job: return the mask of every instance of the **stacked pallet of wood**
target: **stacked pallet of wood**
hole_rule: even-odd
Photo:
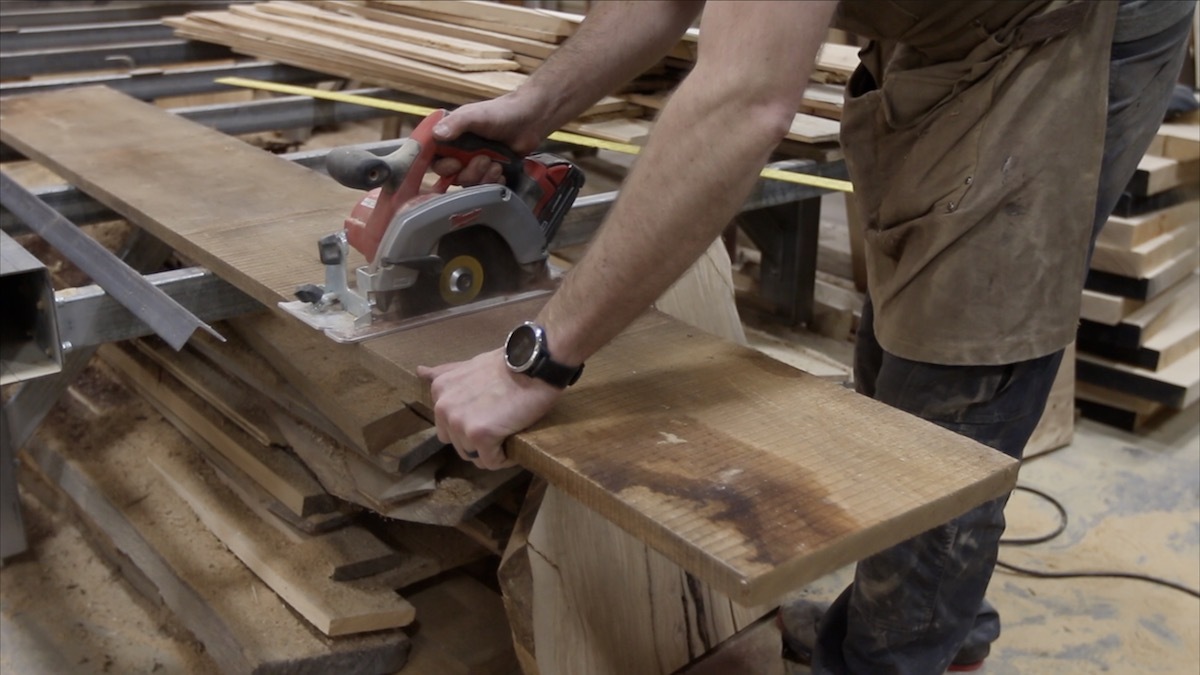
[[[196,339],[178,354],[155,338],[106,346],[70,399],[79,403],[48,424],[31,451],[30,466],[81,505],[81,512],[135,583],[143,578],[226,672],[396,672],[411,658],[409,673],[511,673],[516,664],[500,595],[469,574],[453,571],[499,552],[517,506],[482,511],[505,487],[522,488],[518,469],[488,474],[461,462],[450,462],[428,423],[398,401],[394,391],[321,336],[296,331],[267,314],[218,326],[228,340]],[[290,363],[278,350],[298,347],[311,337],[311,359]],[[474,616],[471,649],[463,648],[463,614]]]
[[[311,3],[281,1],[232,6],[226,11],[195,12],[165,20],[183,37],[226,45],[241,53],[303,67],[360,82],[385,86],[450,104],[460,104],[499,96],[517,88],[582,22],[582,16],[481,1],[443,2],[432,0],[325,0]],[[696,61],[698,31],[692,30],[659,64],[655,65],[616,96],[605,97],[566,129],[617,142],[641,143],[648,135],[655,112]],[[857,63],[856,47],[830,44],[822,51],[812,85],[787,137],[791,142],[830,145],[837,140],[842,99],[840,86]]]
[[[1083,414],[1133,431],[1169,412],[1188,407],[1200,399],[1200,257],[1200,204],[1196,189],[1200,174],[1200,126],[1195,123],[1164,124],[1117,208],[1100,234],[1085,290],[1078,340],[1079,345],[1077,399]]]

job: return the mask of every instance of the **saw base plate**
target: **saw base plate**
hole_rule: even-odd
[[[318,310],[312,304],[298,300],[279,302],[279,308],[313,328],[321,331],[328,337],[338,343],[355,343],[393,333],[431,324],[440,321],[551,294],[556,289],[563,272],[552,265],[546,265],[550,276],[535,287],[500,295],[493,296],[408,317],[383,315],[373,317],[368,325],[356,326],[356,316],[345,310]]]

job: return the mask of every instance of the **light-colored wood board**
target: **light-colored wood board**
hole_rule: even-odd
[[[429,31],[409,29],[364,19],[333,11],[326,11],[307,3],[293,2],[267,2],[255,6],[263,12],[288,16],[317,18],[322,21],[371,34],[406,41],[415,44],[440,50],[478,58],[497,59],[512,59],[514,55],[511,49],[443,35]]]
[[[1169,312],[1160,325],[1142,344],[1143,348],[1159,353],[1159,368],[1165,367],[1173,363],[1188,352],[1200,347],[1200,278],[1192,277],[1192,283],[1188,284],[1185,293],[1175,305],[1177,311]]]
[[[1193,273],[1188,275],[1181,281],[1169,288],[1157,297],[1147,302],[1140,308],[1126,316],[1120,323],[1139,328],[1139,346],[1152,339],[1177,316],[1188,311],[1189,305],[1200,302],[1200,274]]]
[[[1175,228],[1131,249],[1122,249],[1100,243],[1096,245],[1091,264],[1092,269],[1134,278],[1142,278],[1151,271],[1189,250],[1195,249],[1200,241],[1200,222],[1193,226],[1186,226]]]
[[[375,22],[417,30],[502,47],[510,50],[514,53],[544,59],[548,57],[555,49],[555,45],[539,41],[497,33],[490,31],[367,7],[339,0],[323,0],[314,4],[322,7],[365,18]]]
[[[284,440],[278,429],[262,409],[252,394],[223,376],[197,354],[187,349],[177,352],[159,340],[142,339],[132,343],[136,348],[202,398],[211,406],[239,427],[262,445],[284,445]]]
[[[1118,391],[1079,381],[1076,388],[1076,395],[1085,416],[1130,431],[1137,431],[1153,421],[1172,411],[1167,406]]]
[[[415,471],[403,474],[389,474],[363,459],[354,452],[339,446],[319,432],[294,420],[285,414],[280,413],[273,416],[291,447],[322,480],[322,484],[338,497],[378,511],[386,511],[388,504],[432,492],[436,487],[435,475],[439,467],[438,463],[428,462]]]
[[[1200,159],[1180,160],[1146,154],[1139,162],[1137,171],[1131,184],[1133,192],[1142,195],[1154,195],[1179,186],[1194,184],[1200,176]]]
[[[142,590],[152,602],[164,604],[203,644],[223,672],[268,675],[302,672],[353,672],[365,675],[401,669],[409,649],[408,637],[398,631],[328,640],[292,611],[197,520],[189,507],[147,462],[151,459],[192,456],[190,444],[138,396],[129,396],[124,404],[104,411],[104,419],[125,429],[118,439],[102,434],[73,435],[71,419],[59,416],[56,423],[43,426],[27,449],[30,459],[25,471],[39,470],[75,502],[81,521],[126,562],[120,567],[128,576],[145,578],[153,587]],[[90,418],[82,422],[93,429],[98,421]]]
[[[113,345],[104,345],[99,352],[101,358],[123,376],[130,385],[149,400],[165,416],[184,425],[209,442],[212,447],[252,478],[267,492],[299,517],[334,510],[337,504],[301,463],[281,449],[257,444],[238,428],[209,410],[198,397],[177,384],[170,375],[132,351]]]
[[[240,53],[307,68],[371,85],[384,86],[454,104],[459,104],[495,97],[514,90],[524,82],[526,75],[513,71],[461,72],[364,48],[347,45],[334,57],[318,53],[325,45],[295,31],[289,32],[286,37],[278,35],[279,31],[259,22],[254,33],[236,30],[245,28],[249,20],[230,23],[228,13],[204,12],[165,20],[180,37],[225,44]],[[616,97],[606,96],[585,111],[585,116],[605,113],[626,108],[626,102]]]
[[[573,23],[543,13],[538,10],[490,2],[480,2],[473,0],[450,1],[428,0],[370,0],[369,6],[418,16],[550,43],[557,43],[574,31]]]
[[[331,342],[316,330],[299,331],[295,322],[280,316],[264,314],[233,320],[230,325],[236,333],[342,431],[360,451],[373,455],[381,453],[386,447],[429,429],[431,425],[409,408],[394,386],[360,364],[354,347]],[[305,358],[297,359],[295,354],[306,354]]]
[[[367,73],[394,74],[421,82],[452,87],[476,95],[488,97],[511,91],[523,81],[524,76],[511,72],[496,71],[464,72],[384,51],[375,46],[344,42],[334,42],[304,31],[284,26],[279,22],[236,15],[231,12],[201,12],[187,15],[184,26],[196,25],[209,36],[208,40],[224,44],[238,50],[243,40],[254,40],[260,44],[288,46],[313,52],[326,60],[338,61]],[[512,70],[517,65],[512,61]]]
[[[767,607],[740,607],[687,574],[676,565],[612,523],[555,488],[548,487],[528,537],[533,645],[539,672],[590,675],[627,672],[661,675],[675,672],[768,611]]]
[[[1200,125],[1193,123],[1164,123],[1160,128],[1146,154],[1184,161],[1200,159]]]
[[[1114,248],[1131,249],[1152,239],[1181,226],[1200,227],[1200,201],[1190,200],[1163,209],[1138,216],[1128,217],[1110,216],[1097,238],[1097,242]]]
[[[854,46],[837,44],[825,42],[818,54],[815,66],[817,70],[835,74],[841,78],[848,79],[859,64],[858,47]]]
[[[476,580],[462,573],[451,575],[433,585],[412,594],[409,598],[420,616],[420,626],[413,636],[413,651],[404,672],[414,675],[512,675],[519,671],[500,595]]]
[[[1119,324],[1123,318],[1143,305],[1144,301],[1084,289],[1082,293],[1082,301],[1080,318],[1112,326]]]
[[[806,143],[819,143],[837,141],[840,133],[840,122],[822,117],[798,112],[794,117],[793,121],[786,136],[788,140],[798,141]]]
[[[463,72],[517,70],[517,63],[510,58],[481,58],[414,44],[409,42],[381,36],[328,22],[319,16],[304,18],[263,11],[253,6],[232,5],[229,10],[232,15],[255,19],[267,23],[273,23],[288,29],[294,29],[325,38],[335,50],[338,44],[357,45]]]
[[[203,480],[203,476],[186,470],[178,464],[155,458],[152,463],[181,498],[190,506],[197,516],[237,557],[290,606],[323,633],[332,637],[406,626],[415,618],[415,609],[399,595],[363,582],[339,582],[313,573],[303,552],[279,537],[278,533],[260,521],[234,498],[223,498],[219,487]]]
[[[992,450],[745,349],[702,335],[658,314],[646,314],[588,364],[588,374],[544,422],[512,439],[506,449],[513,457],[717,589],[746,604],[765,600],[939,523],[1012,488],[1017,464]],[[0,139],[89,187],[92,194],[239,286],[249,288],[269,306],[289,296],[296,285],[324,276],[311,247],[343,215],[346,191],[320,176],[292,178],[288,163],[250,149],[205,130],[107,90],[81,89],[0,101]],[[415,366],[461,359],[501,344],[511,326],[537,313],[534,302],[512,305],[369,341],[358,348],[369,367],[397,387],[401,399],[429,403],[426,387],[415,375]],[[276,210],[265,227],[261,218],[238,217],[224,190],[240,191],[249,203],[236,205],[256,214],[273,200]],[[125,175],[134,158],[137,180]],[[163,184],[180,183],[181,189],[165,191]],[[317,205],[337,200],[337,210]]]
[[[1041,418],[1025,446],[1023,457],[1027,459],[1038,454],[1063,447],[1071,443],[1074,436],[1075,418],[1075,369],[1076,347],[1074,342],[1066,348],[1059,370],[1053,383]]]
[[[1196,349],[1180,358],[1172,365],[1157,372],[1080,352],[1078,356],[1077,367],[1080,379],[1093,384],[1123,391],[1139,397],[1155,401],[1176,409],[1183,409],[1200,399],[1200,349]]]

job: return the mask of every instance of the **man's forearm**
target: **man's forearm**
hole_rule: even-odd
[[[785,133],[802,97],[803,88],[833,12],[834,3],[709,3],[702,35],[700,61],[661,114],[650,140],[624,184],[620,197],[584,259],[572,271],[538,318],[546,327],[556,360],[579,364],[614,337],[675,281],[731,220],[756,181],[758,172]],[[795,27],[780,34],[776,25],[773,43],[754,45],[757,31],[768,31],[776,21],[793,21]]]
[[[698,15],[704,4],[702,0],[610,0],[594,4],[578,30],[538,68],[516,94],[523,96],[532,96],[546,112],[543,137],[575,118],[602,97],[609,94],[658,62],[680,38]]]

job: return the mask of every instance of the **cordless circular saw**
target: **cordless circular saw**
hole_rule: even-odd
[[[309,284],[296,290],[297,301],[280,303],[280,307],[340,342],[353,342],[553,291],[556,277],[548,263],[548,246],[582,186],[584,174],[570,162],[545,152],[521,157],[505,146],[470,133],[448,142],[434,140],[432,129],[448,113],[439,109],[424,119],[394,153],[380,157],[358,148],[336,148],[327,158],[327,172],[344,186],[368,191],[345,221],[343,229],[319,240],[318,254],[326,270],[324,286]],[[431,189],[422,190],[424,178],[437,159],[456,158],[463,166],[481,154],[502,166],[504,183],[479,185],[448,191],[457,176],[442,176]],[[349,287],[346,260],[351,246],[362,254],[369,263],[355,270],[355,288]]]

